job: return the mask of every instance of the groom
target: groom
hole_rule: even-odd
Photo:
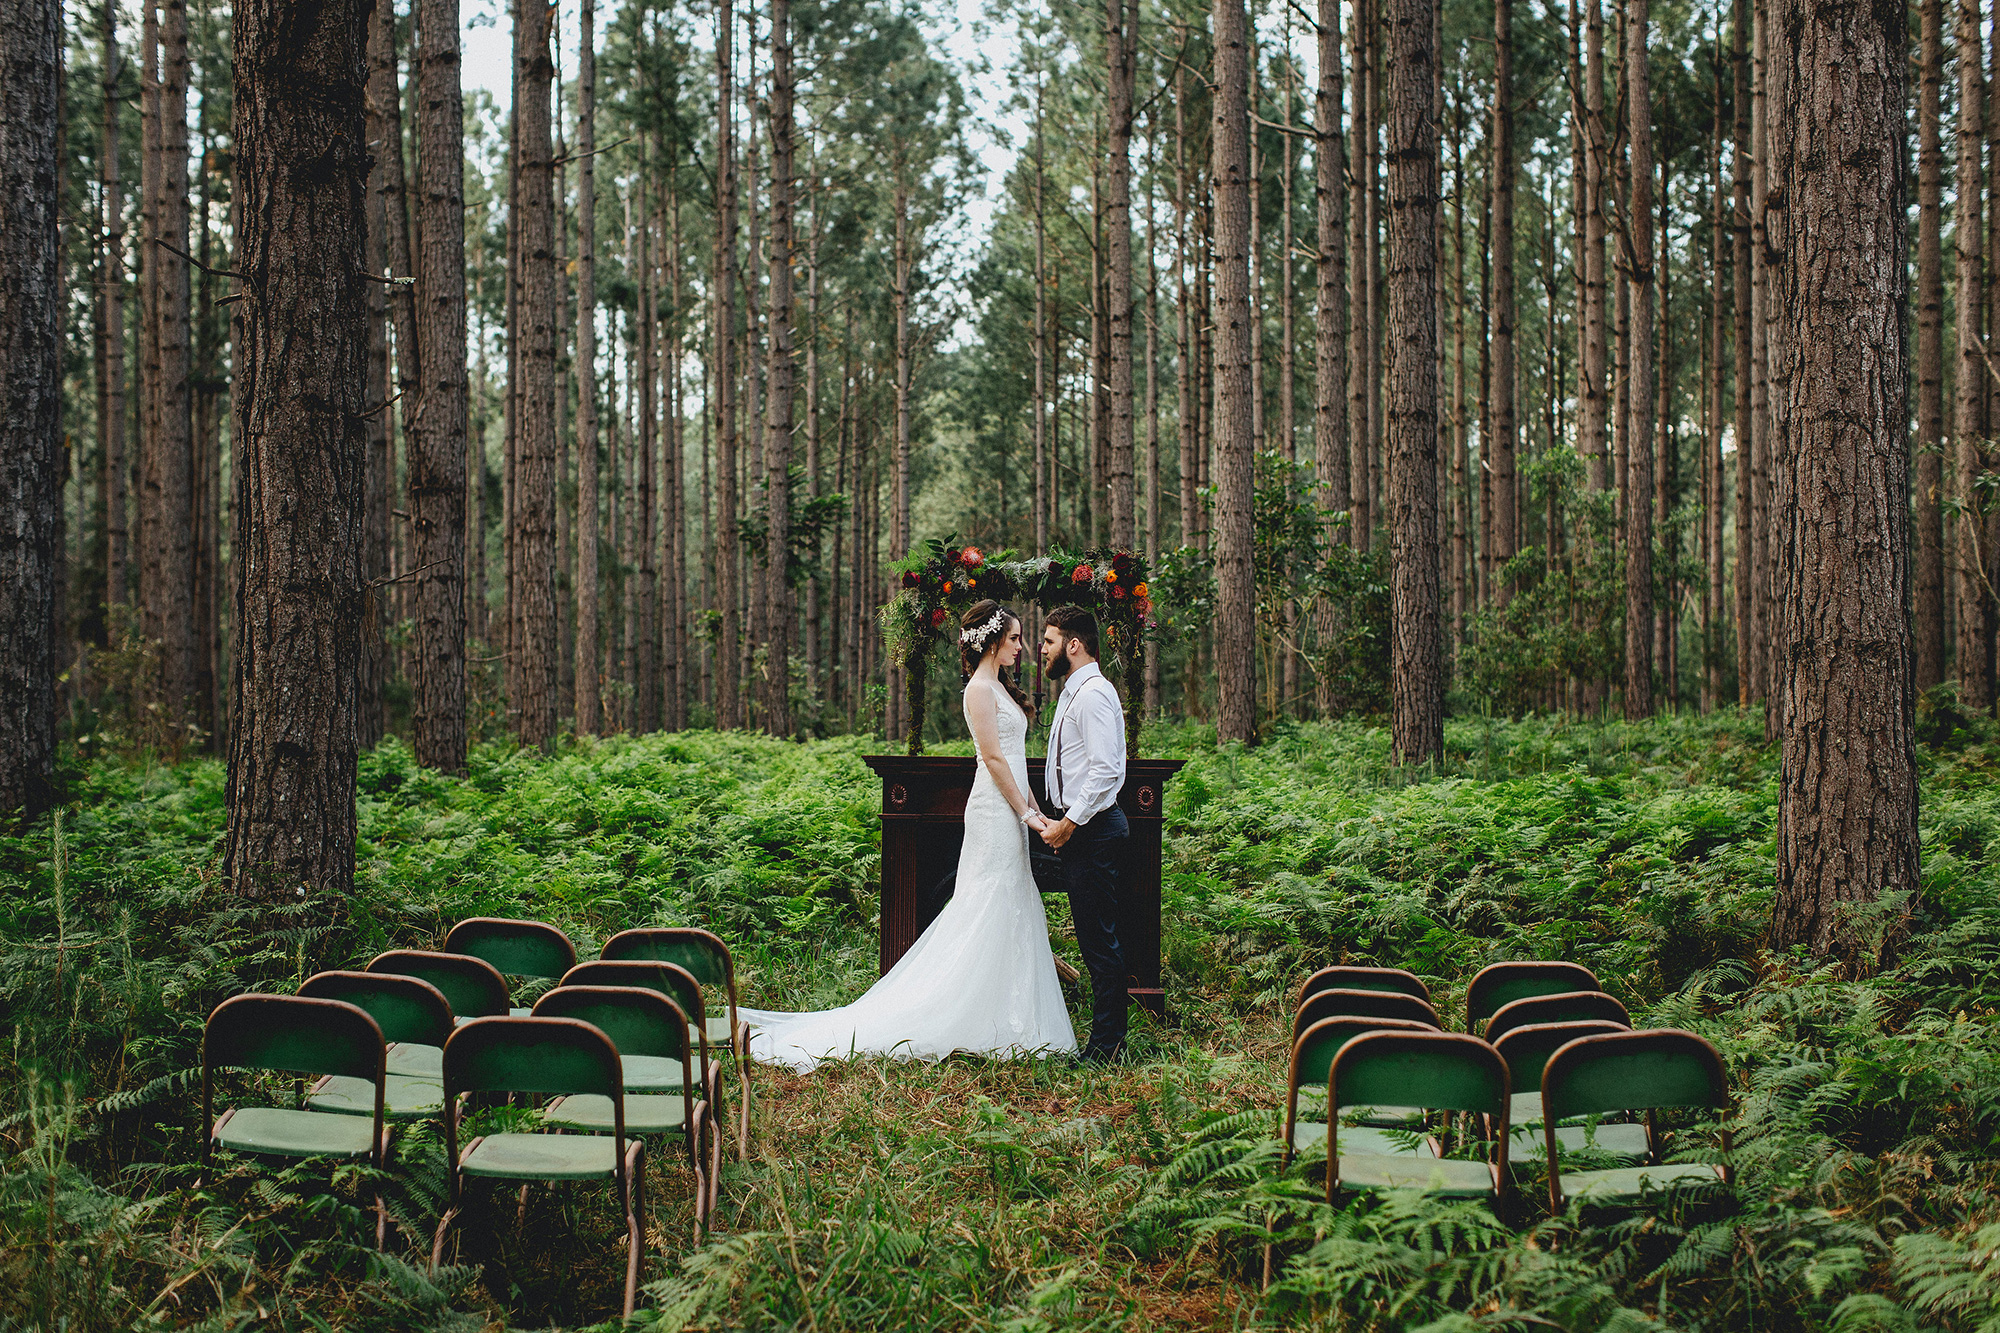
[[[1050,728],[1045,768],[1049,824],[1039,834],[1058,859],[1038,857],[1037,877],[1044,892],[1066,891],[1081,952],[1092,983],[1093,1015],[1090,1037],[1079,1058],[1088,1063],[1110,1063],[1122,1054],[1127,1030],[1128,978],[1118,933],[1120,876],[1130,827],[1116,800],[1124,782],[1126,744],[1123,711],[1118,694],[1098,665],[1098,627],[1093,615],[1078,606],[1061,606],[1049,611],[1041,644],[1045,675],[1063,686]]]

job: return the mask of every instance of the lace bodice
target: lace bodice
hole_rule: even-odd
[[[998,681],[987,682],[996,700],[996,720],[1001,756],[1009,760],[1025,762],[1028,721],[1024,712]],[[962,707],[965,711],[968,731],[972,732],[968,689],[968,697],[962,700]],[[979,749],[975,732],[975,751],[984,756]]]

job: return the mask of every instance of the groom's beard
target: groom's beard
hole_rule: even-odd
[[[1071,670],[1071,664],[1066,653],[1057,656],[1045,664],[1045,671],[1050,680],[1063,680]]]

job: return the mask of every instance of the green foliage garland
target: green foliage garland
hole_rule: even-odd
[[[901,588],[879,612],[885,648],[905,668],[909,755],[922,754],[929,661],[940,644],[956,641],[956,624],[967,608],[983,599],[1041,606],[1078,605],[1093,612],[1099,623],[1103,668],[1123,675],[1128,755],[1138,756],[1146,638],[1155,629],[1145,556],[1133,551],[1093,549],[1074,554],[1057,548],[1040,557],[1020,558],[1011,550],[990,556],[951,537],[930,540],[892,568],[901,576]],[[1036,651],[1037,627],[1023,626],[1030,652]]]

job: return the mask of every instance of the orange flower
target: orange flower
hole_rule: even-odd
[[[953,585],[951,581],[945,581],[942,586],[942,592],[948,596],[952,591]]]
[[[1145,598],[1149,597],[1149,584],[1142,582],[1133,589],[1134,596],[1141,598]]]
[[[1118,577],[1117,572],[1113,571],[1106,574],[1106,580],[1107,584],[1116,584]]]

